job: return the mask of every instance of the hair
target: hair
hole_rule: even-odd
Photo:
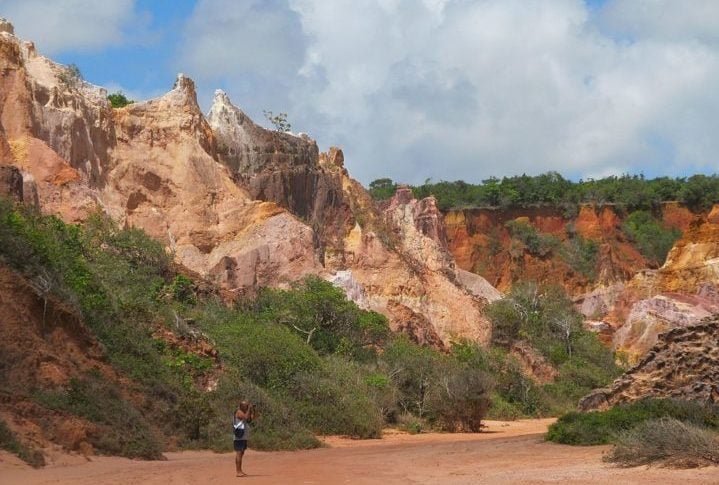
[[[242,401],[241,401],[239,405],[239,409],[244,413],[247,413],[249,410],[251,406],[251,405],[248,401],[244,400]]]

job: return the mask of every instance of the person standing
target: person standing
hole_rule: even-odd
[[[235,411],[233,418],[233,427],[234,439],[233,446],[236,453],[235,461],[237,477],[243,477],[247,475],[242,469],[243,456],[247,447],[250,423],[254,418],[254,407],[247,401],[243,400]]]

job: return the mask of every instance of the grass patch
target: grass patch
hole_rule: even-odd
[[[622,432],[617,436],[614,448],[605,456],[605,460],[623,467],[628,467],[657,464],[668,467],[681,468],[694,468],[702,466],[719,464],[719,437],[716,432],[669,417],[644,421],[633,428]]]

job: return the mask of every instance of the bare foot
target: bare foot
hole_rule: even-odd
[[[243,472],[241,472],[237,474],[236,477],[243,477],[247,476],[247,474]]]

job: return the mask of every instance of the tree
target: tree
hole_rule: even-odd
[[[112,108],[121,108],[133,103],[134,101],[127,98],[122,92],[118,91],[109,95],[107,97],[111,104]]]
[[[263,110],[263,113],[267,120],[274,126],[276,131],[281,132],[291,132],[291,124],[287,120],[287,113],[281,113],[274,115],[272,111],[267,110]]]
[[[62,72],[60,72],[57,76],[60,82],[69,88],[73,88],[77,86],[83,79],[82,73],[77,65],[71,62]]]
[[[369,191],[372,196],[375,200],[382,200],[390,198],[395,193],[397,185],[389,178],[382,178],[372,181],[369,185]]]

